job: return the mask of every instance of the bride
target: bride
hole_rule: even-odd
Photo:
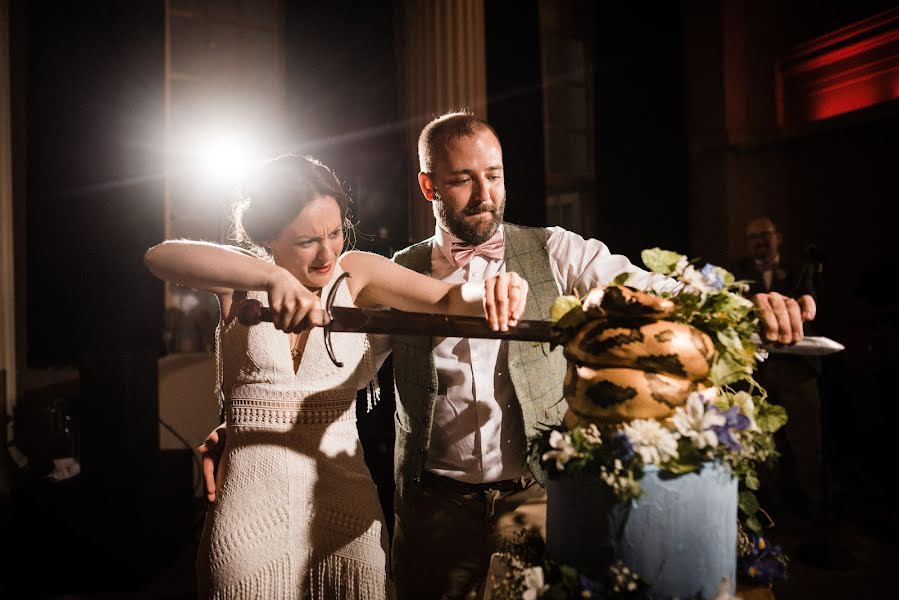
[[[167,241],[147,251],[144,262],[155,275],[172,283],[215,293],[222,312],[216,338],[220,396],[229,433],[217,480],[216,502],[209,507],[197,561],[200,598],[332,598],[381,599],[394,597],[388,570],[388,536],[376,489],[364,461],[355,421],[355,393],[376,377],[377,369],[367,335],[350,333],[332,333],[332,345],[343,366],[334,365],[326,351],[322,328],[321,297],[337,285],[335,304],[364,307],[385,306],[410,311],[484,315],[494,330],[514,326],[524,310],[528,284],[515,273],[501,273],[473,291],[412,272],[378,255],[361,252],[342,253],[349,201],[337,178],[326,166],[308,157],[286,155],[268,162],[242,192],[232,214],[237,241],[253,254],[233,247],[184,240]],[[254,298],[273,310],[273,322],[246,327],[235,318],[241,301]]]

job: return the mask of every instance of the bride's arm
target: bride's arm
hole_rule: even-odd
[[[231,316],[231,301],[234,290],[252,291],[267,291],[275,325],[285,331],[296,331],[303,328],[302,324],[309,311],[320,306],[319,298],[307,289],[286,269],[248,254],[238,248],[204,242],[185,240],[174,240],[164,242],[148,250],[144,257],[145,264],[154,275],[168,282],[214,293],[219,297],[223,315]]]
[[[265,290],[268,283],[284,269],[278,266],[247,254],[239,248],[198,241],[184,240],[170,240],[150,248],[144,255],[144,263],[154,275],[168,282],[218,294],[228,293],[233,290]]]

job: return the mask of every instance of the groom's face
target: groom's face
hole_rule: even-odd
[[[435,149],[432,158],[432,172],[419,174],[419,181],[425,197],[433,203],[434,214],[439,226],[467,243],[480,244],[492,236],[502,222],[505,203],[505,193],[502,151],[499,141],[489,129],[483,129],[475,134],[448,140]]]

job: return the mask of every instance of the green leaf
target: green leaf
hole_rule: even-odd
[[[648,249],[641,251],[641,258],[648,269],[654,272],[660,273],[664,275],[668,275],[672,273],[683,255],[656,247],[657,248]]]
[[[757,517],[753,516],[746,519],[744,523],[751,530],[759,535],[763,535],[763,529]]]
[[[773,433],[782,427],[787,424],[788,419],[786,411],[782,406],[776,405],[766,405],[756,418],[756,422],[762,430],[768,433]]]
[[[559,565],[562,582],[567,585],[577,584],[576,583],[578,579],[578,571],[572,566],[565,564]]]
[[[556,327],[562,329],[568,329],[572,330],[572,336],[576,334],[575,330],[581,326],[581,324],[585,322],[586,316],[583,310],[578,306],[573,308],[563,315],[556,323]]]
[[[757,475],[754,470],[750,470],[750,471],[744,474],[743,482],[749,490],[758,491],[760,483],[758,479]]]
[[[550,308],[550,320],[556,322],[560,321],[561,319],[571,311],[575,309],[581,309],[582,305],[579,299],[574,296],[567,295],[563,296],[557,297]]]
[[[678,459],[665,464],[663,469],[659,474],[660,478],[666,478],[672,475],[677,476],[698,471],[704,458],[698,449],[695,448],[689,440],[685,438],[681,438],[678,443]]]
[[[740,510],[749,516],[752,516],[756,514],[760,507],[759,503],[754,493],[747,491],[740,491],[738,497],[738,506]]]
[[[709,377],[714,386],[724,386],[744,379],[751,374],[751,368],[738,364],[728,355],[723,356],[719,355],[714,360]]]
[[[716,336],[721,345],[733,354],[740,355],[743,353],[743,349],[742,342],[734,329],[729,328],[717,332]]]
[[[627,285],[627,284],[631,277],[631,273],[623,272],[618,275],[613,279],[612,284],[615,285]]]
[[[699,465],[673,461],[671,461],[665,465],[665,471],[660,473],[660,479],[665,477],[661,477],[661,473],[671,473],[677,475],[682,475],[688,473],[699,471]]]

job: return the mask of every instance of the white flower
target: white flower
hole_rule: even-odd
[[[704,295],[718,292],[720,288],[715,281],[711,279],[691,265],[687,265],[684,269],[680,279],[688,286],[688,290],[693,290],[698,292],[704,296]]]
[[[753,397],[748,393],[742,391],[736,393],[733,398],[733,404],[739,407],[740,413],[747,417],[751,424],[745,429],[748,431],[758,432],[760,429],[756,421],[756,410],[754,404]]]
[[[663,427],[656,420],[634,420],[629,423],[624,423],[623,430],[637,453],[639,453],[644,464],[660,464],[670,459],[678,458],[677,445],[678,435]]]
[[[703,403],[707,406],[711,403],[715,401],[719,394],[720,390],[718,387],[711,387],[695,392],[695,393],[700,396]]]
[[[595,424],[591,423],[588,427],[582,430],[583,432],[584,439],[591,444],[598,445],[602,443],[600,432],[598,428]]]
[[[582,307],[585,312],[599,312],[601,308],[601,303],[605,292],[605,288],[601,286],[596,286],[589,290],[582,302]]]
[[[706,411],[706,406],[703,397],[700,393],[691,393],[688,398],[685,407],[677,407],[672,422],[681,435],[690,439],[694,447],[701,449],[708,447],[717,447],[718,441],[717,434],[710,428],[714,426],[723,426],[727,420],[723,415],[710,411]]]
[[[550,433],[549,444],[555,450],[549,450],[542,455],[543,462],[554,460],[558,470],[564,470],[565,464],[572,459],[578,457],[578,452],[572,444],[571,438],[569,434],[563,434],[555,430]]]
[[[549,587],[545,582],[543,569],[539,566],[535,566],[523,570],[523,583],[524,589],[522,595],[522,600],[537,600]]]
[[[754,306],[753,302],[747,298],[741,295],[734,294],[730,297],[736,304],[740,305],[745,308],[753,308]],[[748,285],[747,287],[745,291],[748,291]]]

